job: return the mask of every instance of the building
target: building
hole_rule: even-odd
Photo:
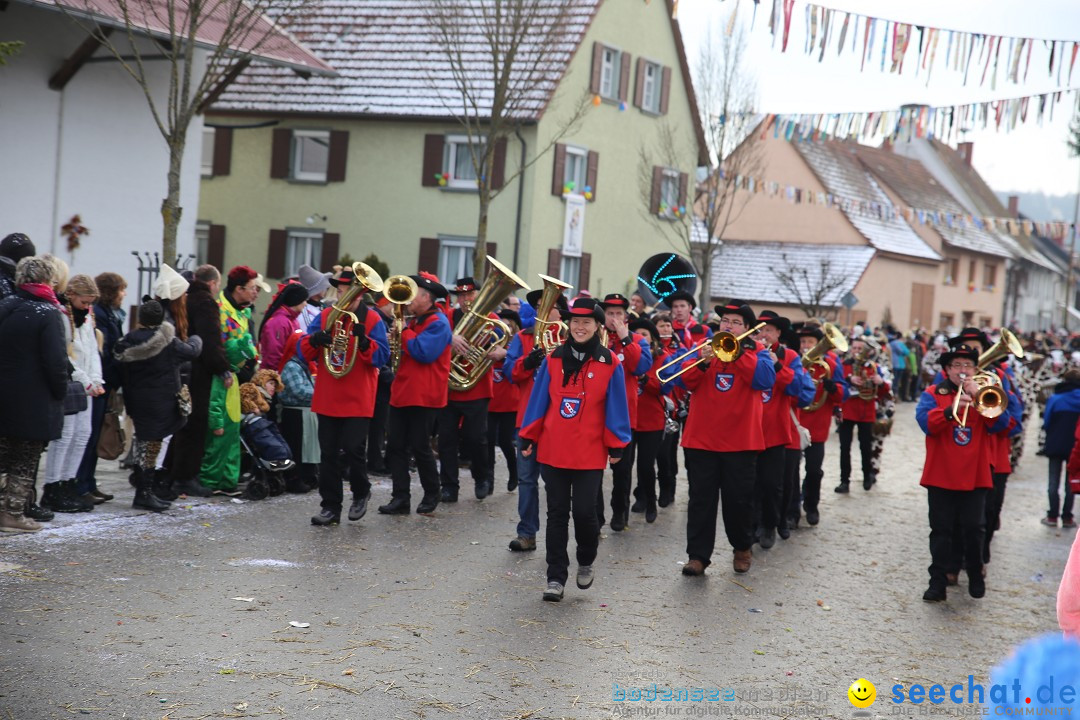
[[[227,136],[230,161],[203,174],[199,231],[208,258],[225,264],[265,264],[269,277],[284,278],[306,263],[326,269],[346,254],[359,261],[373,252],[396,273],[435,272],[445,283],[471,273],[478,214],[475,180],[463,127],[449,109],[462,102],[434,36],[426,0],[373,0],[317,5],[290,24],[290,32],[340,71],[340,77],[301,79],[273,68],[251,66],[208,111],[207,132]],[[502,189],[490,208],[487,250],[534,286],[537,272],[552,274],[594,294],[630,291],[638,268],[660,242],[646,214],[685,204],[694,170],[704,156],[704,144],[678,26],[671,18],[671,2],[633,3],[574,0],[565,27],[564,41],[551,49],[552,67],[543,91],[523,106],[517,131],[497,145],[492,183]],[[639,190],[640,148],[656,142],[666,127],[687,140],[671,164],[646,169],[654,179],[651,197]],[[472,63],[484,62],[476,28],[466,23],[456,29]],[[591,100],[582,123],[560,138],[567,117],[582,99]],[[650,203],[657,194],[669,202]]]

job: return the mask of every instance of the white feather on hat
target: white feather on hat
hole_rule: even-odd
[[[176,272],[176,271],[166,264],[162,264],[160,270],[159,275],[153,286],[152,291],[153,296],[171,301],[184,296],[189,286],[189,282]]]

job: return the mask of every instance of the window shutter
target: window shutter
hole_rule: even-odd
[[[592,69],[590,85],[590,92],[595,95],[600,93],[602,73],[604,46],[598,42],[594,42],[593,50]]]
[[[225,243],[225,226],[221,225],[210,225],[208,233],[207,254],[206,262],[214,266],[224,273]]]
[[[645,74],[645,67],[646,63],[644,58],[639,58],[636,65],[635,91],[633,103],[636,108],[643,108],[643,90]]]
[[[660,114],[667,114],[668,110],[670,89],[672,72],[670,67],[663,67],[662,75],[660,101],[659,110]]]
[[[502,189],[505,183],[505,172],[507,141],[507,137],[501,137],[496,140],[494,151],[493,165],[491,183],[491,188],[497,190]]]
[[[619,54],[621,63],[619,81],[619,91],[618,96],[620,101],[627,101],[630,76],[631,58],[629,53],[624,52]]]
[[[552,277],[558,278],[559,276],[561,259],[561,250],[558,248],[552,248],[548,250],[547,274]],[[572,279],[567,279],[566,282],[572,282]]]
[[[663,178],[663,168],[660,166],[654,166],[653,168],[649,210],[650,214],[656,215],[660,213],[661,190]]]
[[[421,238],[420,241],[418,263],[418,270],[428,271],[434,274],[438,272],[439,254],[439,250],[440,244],[438,238]]]
[[[271,229],[269,233],[268,254],[266,266],[266,276],[270,278],[279,279],[283,278],[285,274],[285,261],[287,237],[287,231],[280,229]]]
[[[678,202],[680,208],[685,208],[687,204],[688,173],[679,173],[679,187]]]
[[[291,164],[292,130],[278,128],[273,130],[270,177],[277,179],[288,178]]]
[[[566,154],[566,146],[563,144],[555,144],[553,155],[554,156],[552,186],[552,195],[562,198],[564,185]]]
[[[346,177],[346,170],[349,139],[349,131],[331,130],[330,139],[327,170],[327,182],[343,182]]]
[[[340,256],[340,234],[336,233],[323,233],[319,270],[328,270],[338,263]]]
[[[226,176],[230,174],[231,168],[232,135],[233,131],[232,128],[219,128],[214,128],[214,143],[212,164],[213,166],[212,172],[213,176]]]
[[[589,150],[587,158],[587,164],[586,183],[591,189],[592,196],[590,202],[595,201],[597,194],[597,177],[599,152]]]
[[[590,281],[591,261],[591,253],[582,253],[580,260],[578,286],[577,291],[589,290]]]
[[[444,136],[439,134],[425,134],[422,167],[422,187],[439,187],[438,177],[443,171],[443,158]]]

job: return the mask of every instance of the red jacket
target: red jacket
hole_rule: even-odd
[[[402,333],[401,344],[402,348],[400,365],[391,388],[390,406],[395,407],[409,407],[413,406],[439,408],[447,404],[452,333],[446,316],[437,309],[412,319]]]
[[[801,408],[798,413],[800,423],[810,431],[811,441],[815,443],[822,443],[827,441],[831,430],[833,413],[833,409],[842,402],[843,394],[842,387],[837,385],[836,390],[827,397],[819,409],[812,412]],[[832,378],[836,368],[836,361],[830,354],[826,354],[824,359],[829,368],[827,375],[821,367],[816,365],[809,369],[810,375],[818,385],[815,392],[814,401],[818,401],[825,393],[821,376]]]
[[[491,372],[489,371],[484,373],[475,385],[466,391],[449,391],[448,400],[453,401],[466,401],[492,398],[494,393]],[[452,331],[460,321],[464,311],[459,308],[447,313]],[[490,318],[498,319],[498,315],[488,314]]]
[[[795,378],[795,373],[790,364],[799,356],[794,351],[779,344],[773,350],[781,364],[781,368],[776,374],[773,386],[761,393],[763,407],[762,412],[762,428],[765,449],[781,445],[788,446],[798,439],[793,426],[790,410],[791,404],[784,391]]]
[[[524,358],[530,354],[534,347],[535,340],[532,328],[518,332],[510,343],[503,367],[504,376],[508,376],[519,392],[519,402],[516,419],[516,427],[520,428],[522,424],[534,381],[535,369],[531,370],[524,369]]]
[[[367,350],[357,352],[354,364],[350,372],[340,378],[331,375],[322,362],[323,348],[311,346],[311,334],[302,335],[299,344],[299,351],[308,362],[317,362],[317,374],[311,404],[311,410],[317,414],[333,417],[348,417],[369,418],[373,416],[377,386],[379,368],[387,362],[389,355],[385,324],[381,320],[378,312],[368,309],[363,321],[370,344]],[[320,329],[325,329],[326,319],[332,308],[322,310],[318,321]],[[355,350],[356,338],[349,335],[346,358]]]
[[[490,413],[517,413],[521,398],[519,386],[512,383],[505,374],[501,364],[495,364],[489,374],[493,385],[493,395],[488,408]]]
[[[886,398],[890,392],[889,383],[883,382],[878,388],[874,399],[864,400],[858,396],[859,388],[850,381],[854,366],[849,362],[844,362],[842,366],[844,377],[850,388],[850,395],[842,404],[843,421],[850,420],[856,422],[874,422],[876,418],[876,400]],[[860,371],[868,372],[868,369],[860,368]],[[876,371],[880,376],[880,369]]]
[[[648,344],[642,335],[635,333],[630,333],[625,344],[615,333],[609,333],[608,346],[612,353],[623,366],[625,384],[631,427],[636,427],[638,397],[638,378],[651,367],[651,354]]]
[[[926,435],[926,457],[920,484],[924,486],[966,491],[993,487],[990,463],[991,455],[991,433],[1000,433],[1007,427],[1008,419],[1006,414],[991,420],[969,409],[967,427],[961,427],[956,420],[946,419],[946,410],[951,410],[956,394],[954,386],[947,381],[928,387],[922,395],[916,410],[916,419]]]
[[[638,405],[637,420],[633,427],[634,431],[645,432],[663,430],[665,426],[667,417],[665,405],[665,399],[666,393],[662,392],[662,387],[656,375],[657,369],[670,360],[673,355],[669,352],[658,351],[651,368],[637,384],[638,391],[637,395]]]

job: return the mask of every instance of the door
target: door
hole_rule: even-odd
[[[934,284],[913,283],[911,292],[910,323],[912,329],[923,327],[930,329],[933,317]],[[897,328],[902,331],[907,329]]]

